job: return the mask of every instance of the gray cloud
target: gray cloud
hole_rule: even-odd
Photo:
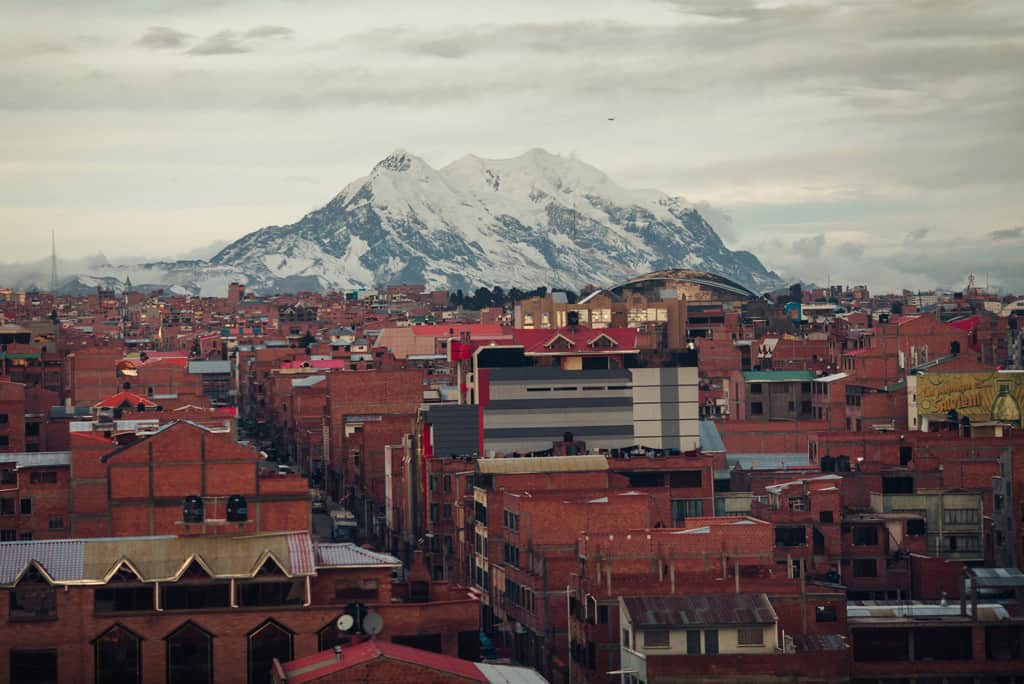
[[[188,54],[196,56],[213,56],[246,53],[251,51],[251,47],[245,44],[235,31],[225,30],[212,35],[188,50]]]
[[[191,35],[166,26],[152,26],[147,29],[146,33],[136,41],[136,44],[151,49],[176,49],[184,47],[192,39]]]
[[[905,238],[905,242],[914,242],[922,240],[927,237],[931,230],[929,227],[921,227],[908,233]]]
[[[244,37],[249,38],[259,39],[276,38],[289,38],[294,35],[294,31],[290,28],[284,26],[270,25],[264,25],[247,30]]]
[[[1015,228],[997,230],[990,232],[990,238],[997,241],[1014,239],[1024,237],[1024,226],[1013,227]]]
[[[820,256],[827,240],[825,234],[819,234],[812,237],[804,238],[796,240],[791,246],[794,251],[807,258],[811,258]]]
[[[836,256],[842,259],[849,258],[854,258],[858,259],[864,256],[865,247],[862,243],[847,242],[840,244],[836,251]]]

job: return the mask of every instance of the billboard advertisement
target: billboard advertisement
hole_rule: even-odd
[[[960,417],[968,417],[972,423],[996,421],[1022,427],[1022,408],[1024,404],[1024,372],[996,372],[992,373],[930,373],[916,376],[916,394],[917,414],[922,415],[946,414],[955,410]]]

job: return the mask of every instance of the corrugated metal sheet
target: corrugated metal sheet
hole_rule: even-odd
[[[0,453],[0,462],[8,463],[13,462],[16,464],[16,468],[39,467],[47,467],[66,466],[70,465],[71,451],[54,451],[52,452],[32,452]]]
[[[477,663],[476,666],[484,676],[489,684],[547,684],[547,680],[534,670],[526,667],[483,663]]]
[[[81,579],[83,574],[84,542],[80,540],[55,540],[51,541],[33,541],[0,543],[0,585],[11,585],[33,560],[38,563],[48,575],[56,581],[73,581]]]
[[[315,574],[315,561],[311,539],[308,533],[303,532],[301,533],[293,533],[288,536],[288,546],[291,564],[291,571],[293,575],[310,575]]]
[[[522,458],[498,458],[477,460],[478,472],[482,474],[508,474],[531,473],[560,472],[579,472],[608,470],[608,462],[604,456],[596,455],[542,457]]]
[[[626,610],[634,626],[639,628],[664,626],[675,627],[774,624],[777,620],[776,614],[765,594],[742,594],[697,594],[674,596],[631,597],[623,599]]]
[[[188,362],[188,372],[194,374],[230,374],[232,371],[232,362],[229,360],[199,360]]]
[[[1018,568],[971,568],[969,572],[973,579],[976,586],[989,588],[996,587],[1024,587],[1024,574]]]
[[[785,452],[781,453],[743,453],[727,454],[726,463],[730,469],[737,465],[747,470],[769,470],[792,467],[810,467],[809,455],[805,452]]]
[[[388,554],[371,551],[352,543],[322,543],[314,546],[316,567],[333,567],[374,565],[385,566],[401,566],[401,561],[395,557]]]

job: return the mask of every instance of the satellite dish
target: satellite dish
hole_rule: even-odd
[[[362,627],[364,632],[369,635],[372,636],[379,634],[383,628],[383,619],[379,613],[369,612],[364,619]]]
[[[347,632],[354,626],[355,622],[354,617],[348,614],[342,614],[336,621],[336,626],[339,631]]]

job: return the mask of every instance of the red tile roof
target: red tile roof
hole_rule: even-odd
[[[301,684],[318,680],[330,674],[368,663],[378,658],[385,658],[457,676],[468,680],[486,683],[488,680],[474,663],[454,657],[430,652],[381,640],[372,639],[352,646],[343,646],[340,660],[333,650],[327,650],[282,664],[282,668],[287,677],[288,684]]]
[[[543,329],[512,329],[514,343],[523,345],[525,353],[530,354],[566,352],[583,353],[587,352],[600,353],[609,351],[618,352],[628,352],[637,350],[637,330],[632,328],[614,328],[594,329],[580,326],[573,328],[566,327],[555,330]],[[560,337],[569,342],[571,346],[564,349],[552,349],[551,344]],[[614,344],[605,347],[593,346],[593,343],[603,337],[610,339]]]
[[[149,399],[141,395],[126,391],[122,391],[114,395],[105,398],[93,406],[93,408],[118,408],[127,402],[133,409],[140,404],[152,408],[158,405]]]

